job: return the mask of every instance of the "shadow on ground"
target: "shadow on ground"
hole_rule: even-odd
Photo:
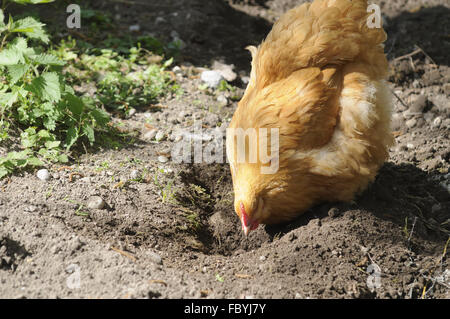
[[[266,231],[271,237],[278,236],[305,225],[315,218],[337,217],[351,210],[361,210],[373,215],[378,218],[392,222],[410,232],[414,223],[414,235],[429,240],[440,242],[447,240],[450,233],[450,228],[447,222],[450,218],[450,197],[446,190],[436,181],[429,178],[434,174],[428,173],[410,164],[395,165],[387,162],[382,168],[374,183],[351,203],[327,203],[315,207],[293,222],[287,224],[275,226],[267,226]]]

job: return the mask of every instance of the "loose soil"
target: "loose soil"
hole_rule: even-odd
[[[156,108],[141,109],[128,119],[119,119],[127,130],[136,134],[134,141],[117,150],[104,148],[91,151],[69,165],[48,167],[52,177],[49,181],[40,181],[34,172],[24,172],[0,181],[0,297],[5,298],[450,298],[450,272],[446,250],[450,233],[449,114],[450,75],[449,62],[449,45],[450,8],[446,0],[373,1],[380,5],[389,39],[385,47],[391,66],[389,81],[395,96],[394,132],[397,143],[390,151],[390,157],[371,186],[352,203],[328,203],[313,208],[291,224],[259,227],[246,238],[234,213],[231,178],[227,164],[177,164],[172,161],[161,163],[157,157],[170,155],[181,129],[188,130],[195,120],[201,120],[207,132],[223,131],[238,103],[229,96],[230,103],[223,107],[216,98],[223,93],[199,89],[201,68],[210,68],[215,60],[233,66],[239,75],[233,84],[239,88],[232,94],[239,97],[245,88],[244,80],[249,71],[250,56],[244,47],[261,41],[279,16],[302,1],[206,1],[194,0],[135,1],[127,4],[120,1],[94,1],[91,7],[110,12],[118,29],[127,32],[130,25],[139,24],[141,33],[154,35],[170,41],[173,30],[186,44],[177,63],[182,67],[175,76],[185,92],[181,97],[169,96]],[[161,142],[149,141],[143,137],[150,125],[165,132],[167,138]],[[102,209],[88,208],[92,196],[100,196],[106,204]],[[136,169],[139,177],[129,177]]]

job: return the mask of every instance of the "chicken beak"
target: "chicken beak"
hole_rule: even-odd
[[[249,225],[246,225],[244,221],[244,217],[243,216],[245,215],[242,215],[241,219],[242,229],[246,237],[249,234],[250,230],[250,229]]]
[[[243,229],[245,235],[246,237],[249,233],[251,231],[257,228],[259,224],[259,222],[253,220],[247,215],[244,204],[241,201],[240,204],[240,213],[241,211],[240,218],[242,226],[242,231]]]
[[[242,213],[241,218],[242,229],[246,237],[250,232],[250,231],[254,230],[259,226],[259,222],[248,220],[250,219],[243,214]]]

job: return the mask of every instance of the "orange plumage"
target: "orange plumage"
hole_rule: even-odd
[[[368,23],[367,0],[315,0],[288,11],[274,25],[267,37],[259,47],[249,47],[253,59],[250,82],[228,128],[256,129],[259,138],[261,128],[277,128],[279,133],[278,170],[272,174],[261,174],[261,167],[265,165],[259,154],[255,163],[237,161],[237,138],[227,132],[227,152],[232,174],[235,196],[235,210],[242,222],[246,234],[260,223],[270,224],[291,220],[313,205],[323,201],[349,201],[374,179],[379,168],[388,157],[388,147],[394,143],[390,129],[391,99],[385,80],[388,66],[383,47],[386,35],[382,28],[369,28]],[[247,137],[245,147],[248,152],[250,141]]]

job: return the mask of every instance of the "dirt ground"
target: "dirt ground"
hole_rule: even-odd
[[[137,1],[133,4],[109,1],[96,1],[91,5],[98,10],[109,10],[118,25],[127,31],[130,25],[139,24],[141,34],[152,34],[170,40],[174,30],[185,43],[176,76],[184,91],[182,98],[169,97],[160,103],[166,107],[138,110],[131,118],[124,120],[125,127],[140,134],[135,142],[119,150],[99,149],[66,166],[48,167],[52,177],[47,181],[38,180],[35,172],[17,174],[0,182],[0,298],[450,298],[450,272],[447,246],[450,233],[450,150],[449,143],[450,121],[449,95],[450,7],[446,0],[373,1],[381,6],[388,39],[385,48],[391,65],[390,84],[395,96],[394,132],[397,143],[390,151],[391,158],[381,170],[375,182],[353,202],[319,205],[291,224],[258,228],[246,239],[232,208],[233,194],[228,164],[177,164],[170,160],[162,164],[160,156],[170,157],[170,152],[177,143],[180,130],[188,130],[194,120],[201,120],[207,134],[224,130],[236,107],[238,98],[229,96],[229,105],[217,102],[217,93],[197,89],[201,82],[197,74],[217,61],[235,65],[237,97],[242,96],[249,70],[250,57],[244,46],[261,42],[278,16],[303,1],[287,0],[206,1],[196,0]],[[159,142],[146,140],[146,122],[164,132],[166,138]],[[94,195],[105,201],[103,209],[89,208]]]

